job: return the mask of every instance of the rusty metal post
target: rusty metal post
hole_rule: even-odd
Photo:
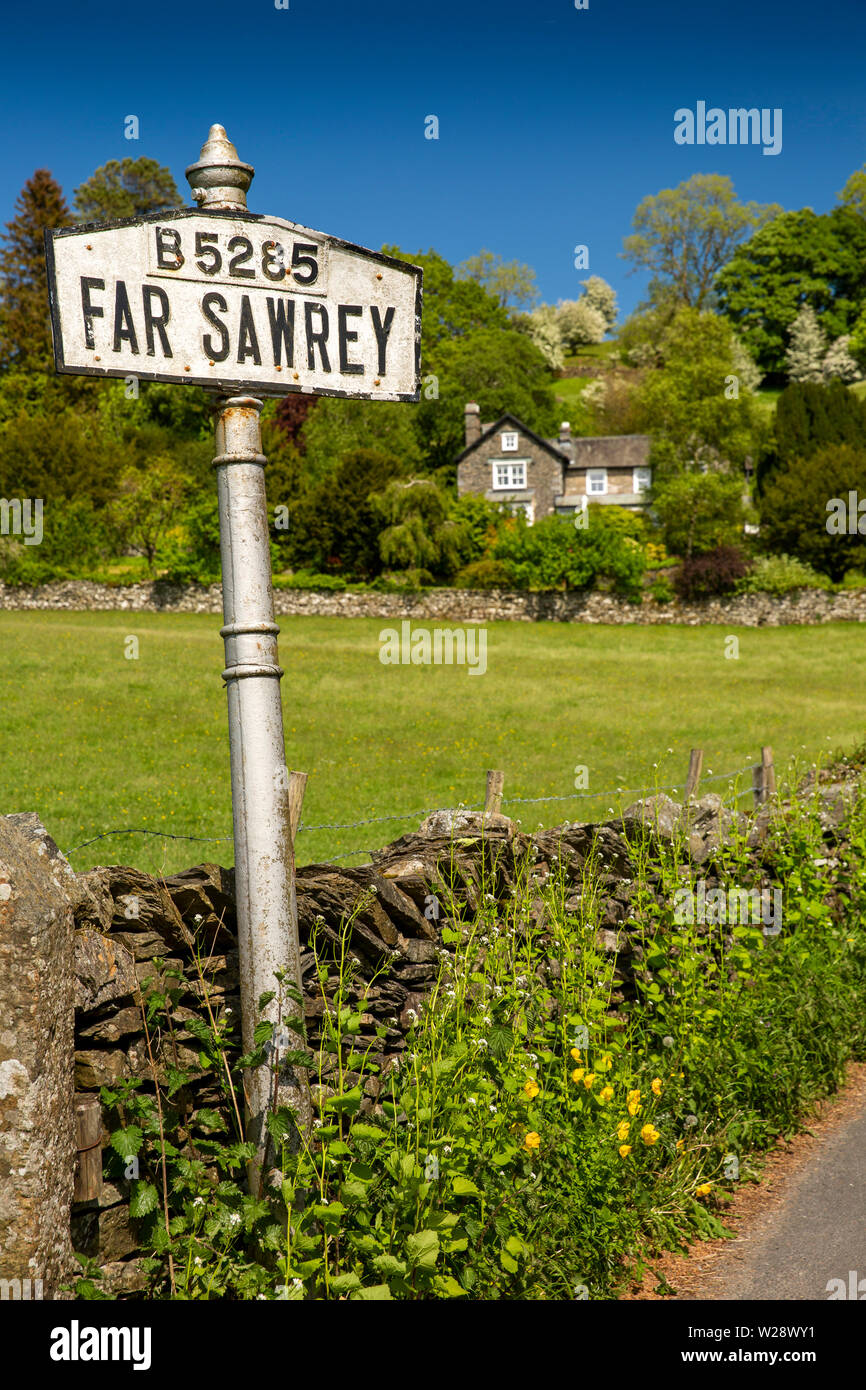
[[[257,1158],[248,1171],[251,1189],[259,1190],[263,1165],[271,1166],[265,1121],[272,1104],[292,1106],[302,1130],[310,1129],[311,1117],[307,1071],[281,1061],[287,1051],[305,1047],[302,1006],[281,991],[274,974],[282,971],[286,985],[301,993],[300,957],[290,815],[288,770],[286,764],[277,645],[278,626],[275,622],[260,415],[263,402],[253,396],[235,394],[218,398],[214,464],[218,483],[223,596],[225,661],[230,749],[243,1045],[245,1053],[253,1050],[256,1025],[264,1019],[278,1026],[264,1064],[247,1072],[248,1138],[257,1143]],[[246,210],[246,192],[254,171],[240,162],[222,127],[213,126],[198,163],[186,171],[195,198],[206,208]],[[298,1029],[283,1030],[280,1017],[299,1019]],[[272,991],[277,995],[260,1011],[259,999]]]

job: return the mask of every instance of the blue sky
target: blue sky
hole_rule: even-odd
[[[575,296],[586,272],[573,269],[573,247],[588,245],[591,271],[611,281],[626,312],[640,299],[644,281],[618,256],[639,199],[701,171],[729,174],[740,197],[825,211],[851,172],[866,162],[866,7],[861,0],[732,0],[705,6],[697,0],[589,0],[588,10],[576,11],[573,0],[428,2],[289,0],[289,10],[276,10],[272,0],[164,5],[94,3],[84,8],[51,0],[37,8],[18,7],[3,18],[7,60],[0,107],[5,136],[0,157],[0,221],[9,220],[19,188],[36,167],[50,167],[71,200],[74,187],[107,159],[147,154],[170,166],[185,197],[183,170],[196,159],[211,122],[224,123],[242,158],[256,165],[250,209],[286,217],[370,247],[396,242],[407,252],[432,246],[454,262],[485,248],[532,265],[545,301]],[[673,140],[674,110],[700,101],[712,105],[783,108],[783,146],[779,156],[763,156],[760,146],[677,146]],[[129,113],[140,117],[140,140],[125,141],[122,122]],[[424,139],[425,116],[439,117],[439,140]]]

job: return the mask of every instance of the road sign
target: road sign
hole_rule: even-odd
[[[45,233],[56,368],[58,372],[191,383],[227,391],[249,390],[259,396],[303,393],[393,401],[418,401],[420,373],[421,269],[282,219],[233,209],[203,212],[191,209],[107,224],[62,229]]]

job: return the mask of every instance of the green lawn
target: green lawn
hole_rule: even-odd
[[[682,780],[690,746],[705,747],[705,769],[721,774],[755,761],[761,743],[773,745],[779,769],[792,754],[808,759],[861,740],[865,724],[859,683],[866,640],[858,625],[738,630],[740,659],[724,659],[726,629],[614,627],[522,623],[489,625],[486,675],[470,675],[466,668],[384,666],[378,661],[380,620],[282,618],[282,683],[289,766],[310,773],[302,823],[314,825],[408,812],[407,817],[380,825],[302,833],[298,844],[301,863],[380,845],[417,826],[416,810],[482,799],[486,768],[504,769],[506,797],[571,796],[577,764],[587,765],[592,798],[504,808],[529,827],[604,814],[621,800],[607,790]],[[232,863],[231,844],[184,844],[161,839],[167,833],[226,837],[231,829],[227,728],[219,616],[112,613],[0,613],[0,812],[36,811],[65,851],[104,831],[128,826],[155,830],[160,839],[131,836],[104,840],[73,856],[76,868],[122,862],[168,873],[206,859]],[[139,659],[124,659],[126,635],[139,638]]]

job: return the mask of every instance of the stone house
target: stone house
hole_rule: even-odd
[[[507,413],[491,424],[480,423],[480,406],[470,401],[465,408],[465,448],[456,460],[458,497],[477,492],[491,501],[507,503],[512,510],[523,509],[529,522],[554,514],[571,515],[589,501],[637,509],[645,507],[652,476],[648,461],[651,440],[648,435],[572,438],[569,422],[563,422],[557,439],[543,439],[514,416]]]

